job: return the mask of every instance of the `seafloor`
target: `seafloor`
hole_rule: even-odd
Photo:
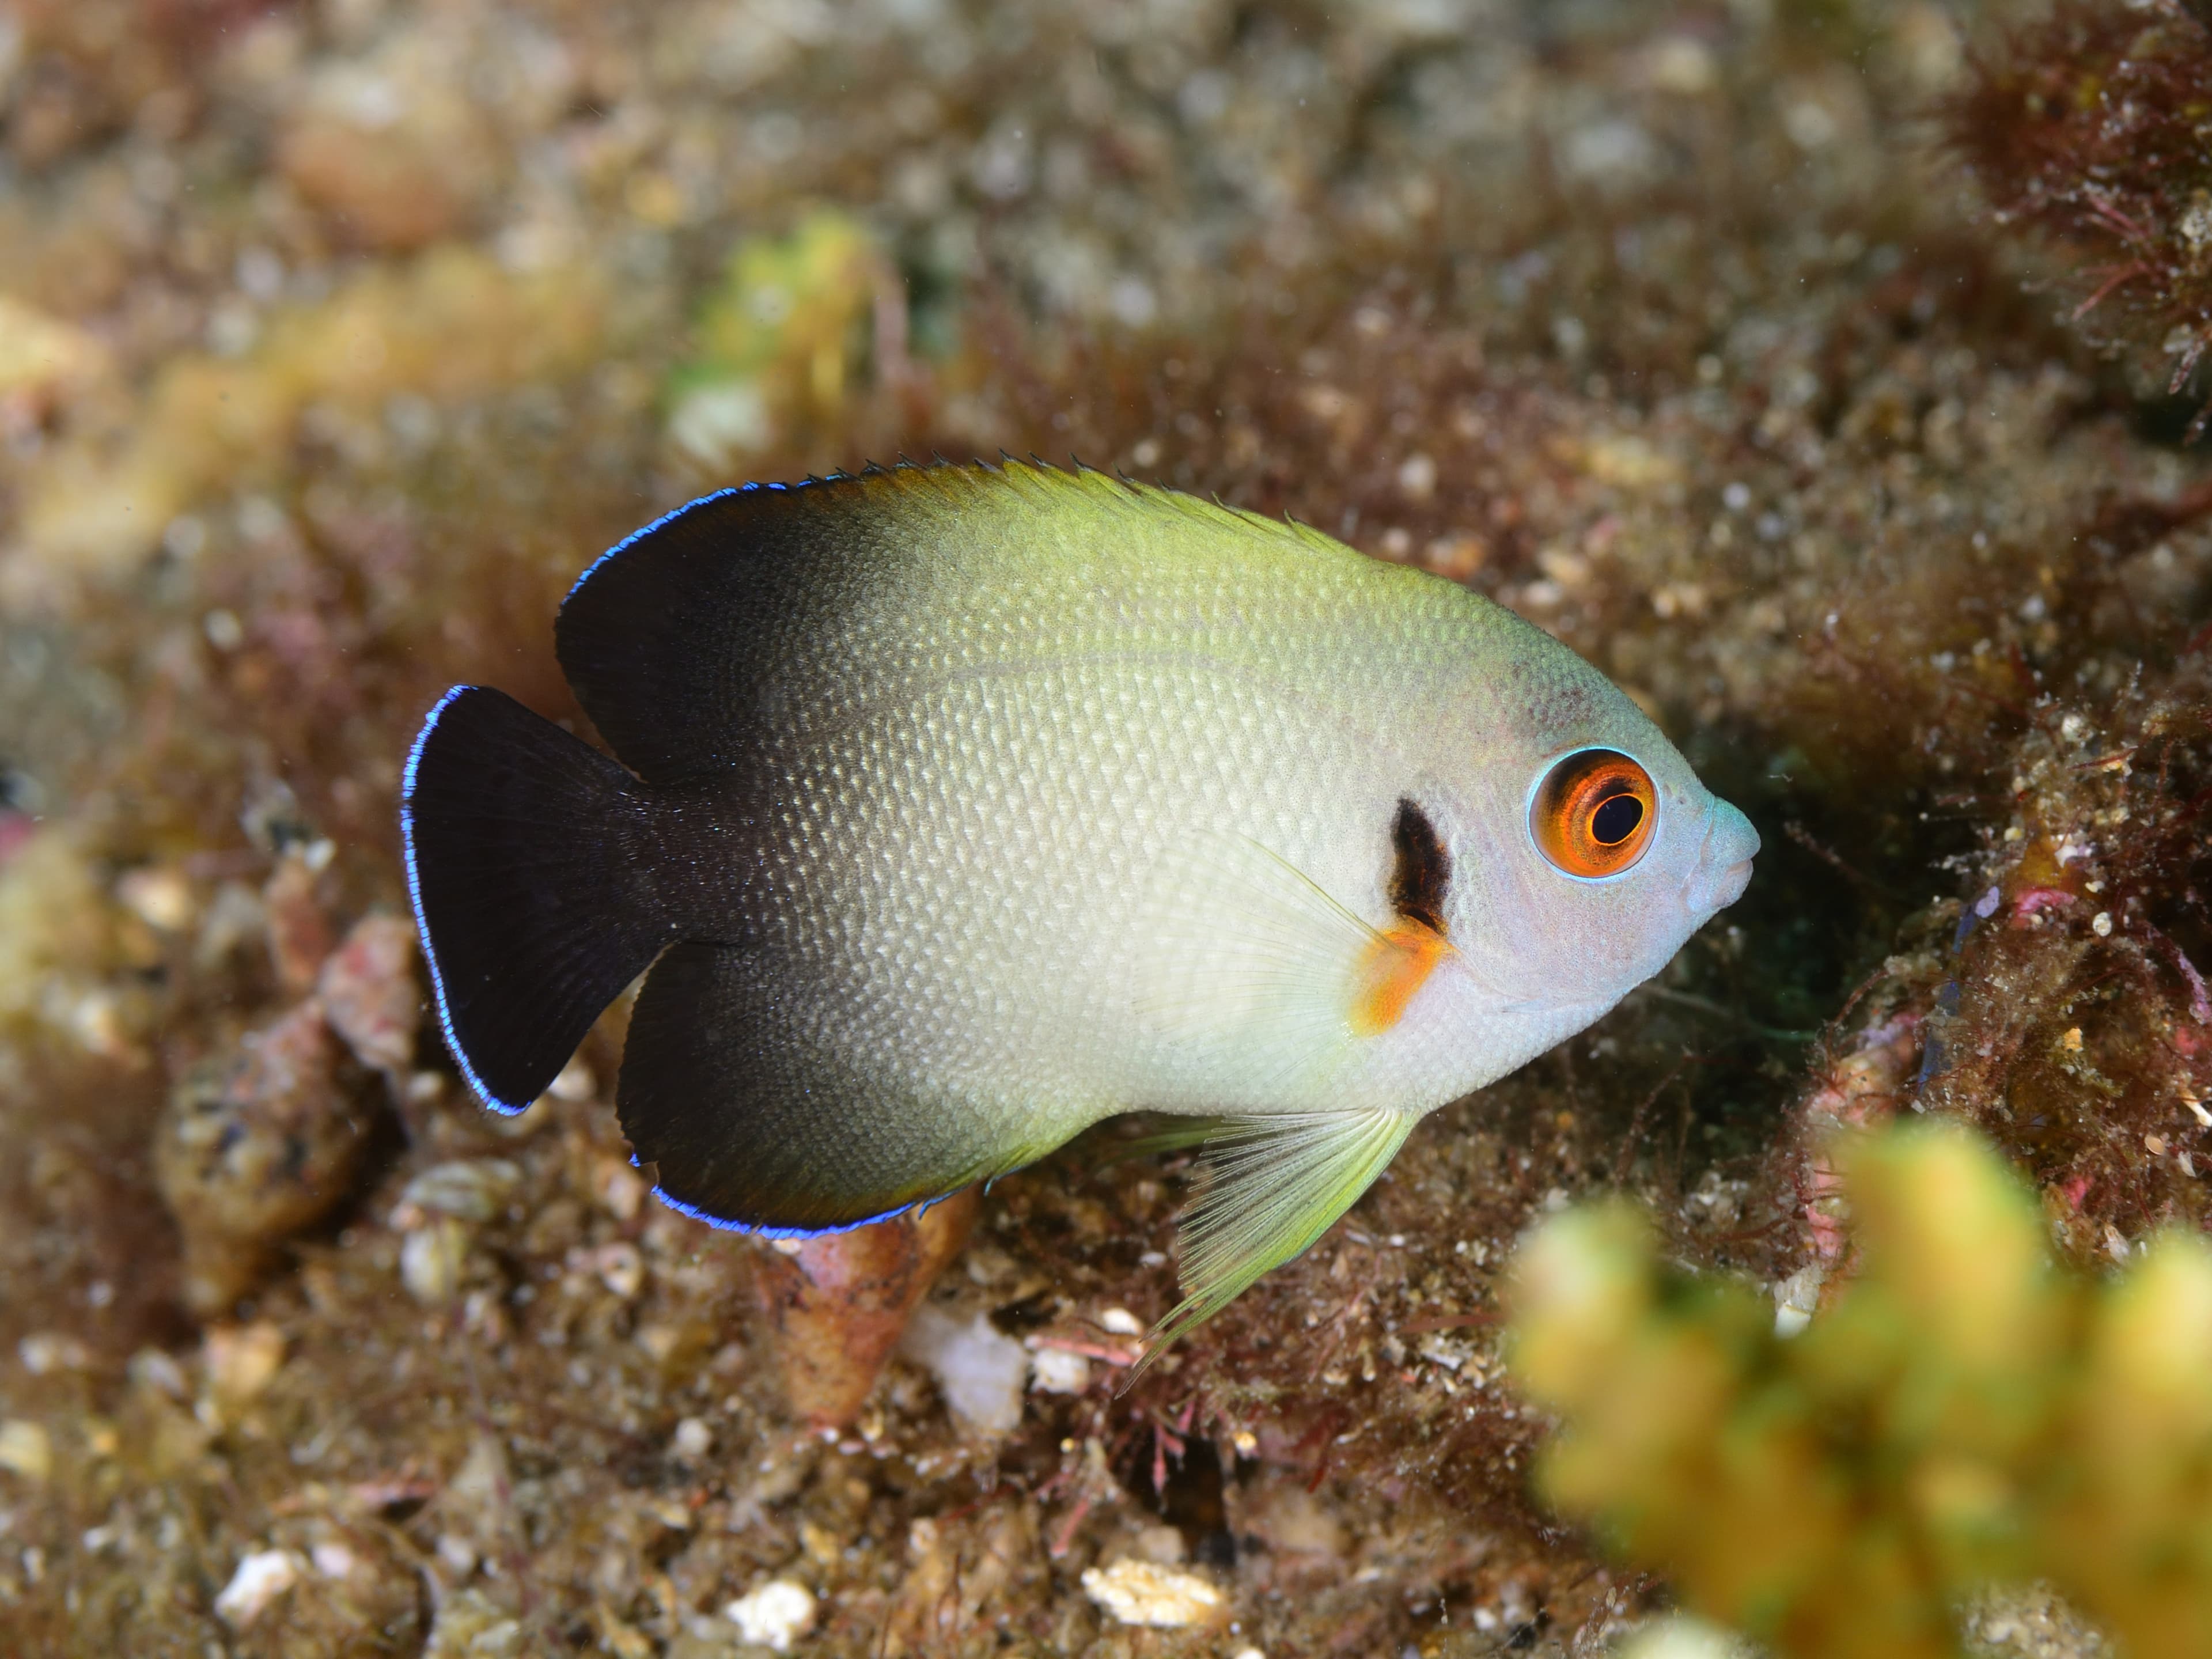
[[[2057,1243],[2081,1264],[2124,1256],[2158,1222],[2200,1218],[2203,997],[2201,830],[2212,468],[2183,440],[2197,401],[2074,327],[2079,257],[1999,222],[1955,143],[1957,101],[2012,14],[1923,0],[1393,0],[1345,9],[1285,0],[16,0],[0,15],[0,1650],[11,1654],[724,1654],[748,1639],[727,1604],[776,1579],[817,1599],[807,1653],[1360,1654],[1594,1651],[1666,1596],[1534,1506],[1523,1480],[1542,1424],[1499,1380],[1495,1275],[1531,1216],[1613,1185],[1656,1205],[1678,1256],[1805,1296],[1822,1259],[1807,1123],[1917,1103],[1981,1121],[2039,1183]],[[1419,1128],[1389,1174],[1324,1241],[1120,1394],[1128,1333],[1168,1310],[1185,1160],[1064,1155],[1000,1184],[935,1295],[939,1333],[976,1328],[1046,1356],[1025,1395],[952,1413],[933,1364],[896,1358],[849,1430],[810,1430],[785,1403],[757,1310],[757,1251],[646,1198],[611,1115],[619,1011],[549,1097],[511,1123],[474,1108],[425,1019],[404,915],[394,796],[415,724],[447,684],[482,679],[574,717],[550,652],[552,609],[582,565],[619,534],[714,483],[1003,447],[1209,491],[1469,583],[1556,632],[1628,688],[1766,839],[1751,894],[1592,1031]],[[1126,1559],[1182,1568],[1226,1597],[1214,1622],[1155,1631],[1117,1623],[1082,1577]],[[2031,1599],[1974,1622],[1992,1652],[2092,1651],[2064,1613]]]

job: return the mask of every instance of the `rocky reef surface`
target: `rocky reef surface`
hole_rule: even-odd
[[[1977,1123],[2033,1186],[2054,1250],[2092,1271],[2212,1212],[2212,935],[2204,811],[2212,801],[2212,470],[2189,437],[2205,404],[2212,171],[2188,144],[2212,41],[2179,6],[1966,7],[1923,0],[1384,0],[1374,6],[1058,0],[20,0],[0,21],[0,1627],[24,1654],[1382,1654],[1595,1653],[1667,1598],[1536,1506],[1525,1477],[1548,1422],[1502,1374],[1499,1275],[1531,1220],[1613,1188],[1649,1204],[1669,1260],[1758,1284],[1787,1316],[1820,1318],[1851,1267],[1826,1131],[1923,1111]],[[1002,447],[1212,492],[1471,584],[1554,631],[1630,690],[1766,839],[1752,892],[1596,1028],[1418,1130],[1386,1178],[1329,1236],[1121,1391],[1140,1332],[1170,1307],[1187,1158],[1107,1158],[1120,1127],[1010,1180],[919,1252],[949,1265],[860,1404],[811,1412],[786,1385],[836,1369],[812,1297],[848,1269],[714,1234],[652,1201],[612,1120],[620,1008],[529,1113],[499,1121],[473,1106],[427,1020],[398,859],[394,795],[414,726],[447,684],[490,679],[556,717],[577,717],[551,659],[550,617],[574,574],[621,533],[714,483]],[[2039,1591],[1963,1614],[1982,1652],[2105,1651],[2068,1610]]]

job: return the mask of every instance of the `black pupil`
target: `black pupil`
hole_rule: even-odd
[[[1613,796],[1601,802],[1593,812],[1590,822],[1590,834],[1598,843],[1609,847],[1618,846],[1632,836],[1643,822],[1644,812],[1644,804],[1633,795],[1625,793]]]

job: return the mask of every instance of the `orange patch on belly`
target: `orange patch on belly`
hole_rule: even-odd
[[[1354,1032],[1362,1036],[1374,1036],[1391,1029],[1400,1021],[1411,1000],[1453,947],[1441,934],[1419,922],[1402,921],[1374,939],[1360,962],[1351,1019]]]

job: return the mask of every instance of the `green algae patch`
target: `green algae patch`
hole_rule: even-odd
[[[1513,1275],[1510,1367],[1524,1389],[1563,1423],[1536,1467],[1539,1491],[1562,1512],[1590,1522],[1638,1565],[1669,1574],[1686,1607],[1805,1659],[1957,1654],[1957,1609],[1988,1586],[2044,1580],[2094,1613],[2140,1658],[2203,1652],[2212,1639],[2212,1247],[2194,1233],[2161,1233],[2116,1279],[2090,1279],[2053,1265],[2038,1206],[1995,1152],[1956,1125],[1914,1125],[1851,1138],[1833,1153],[1855,1218],[1858,1273],[1800,1335],[1780,1334],[1766,1298],[1739,1283],[1671,1265],[1642,1213],[1620,1202],[1578,1207],[1544,1224],[1521,1253]]]
[[[709,470],[760,454],[797,434],[842,429],[848,398],[869,358],[902,353],[906,298],[896,272],[863,227],[846,213],[819,208],[807,214],[787,236],[743,239],[732,251],[720,278],[699,306],[693,330],[695,354],[669,378],[670,434],[679,451]],[[885,314],[896,344],[874,338],[884,331]],[[878,373],[897,366],[878,362]]]

